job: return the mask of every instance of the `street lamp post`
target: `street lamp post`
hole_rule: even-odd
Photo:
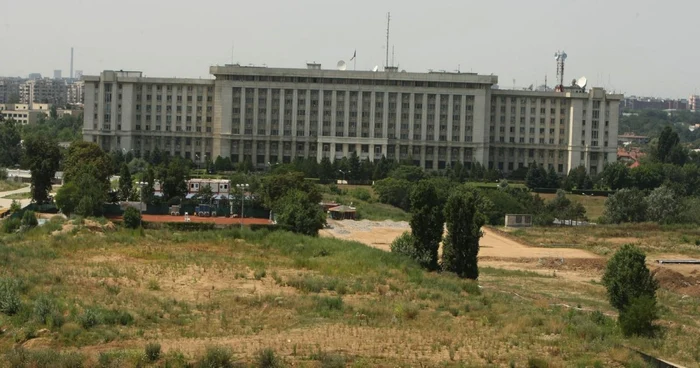
[[[243,227],[244,208],[244,204],[245,190],[249,188],[249,184],[236,184],[236,187],[240,189],[241,191],[241,209],[240,224],[241,230]]]
[[[140,192],[139,201],[139,210],[140,214],[139,219],[140,220],[139,225],[141,228],[142,224],[142,220],[141,218],[143,214],[143,205],[144,201],[143,196],[143,190],[144,186],[148,183],[139,181],[137,184],[139,187]]]

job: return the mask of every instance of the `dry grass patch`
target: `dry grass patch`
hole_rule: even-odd
[[[611,357],[623,342],[680,362],[693,362],[693,336],[699,335],[697,306],[676,295],[663,295],[664,321],[668,326],[665,341],[623,340],[610,316],[602,285],[534,272],[485,268],[478,284],[447,274],[426,273],[404,258],[353,242],[288,234],[232,230],[189,233],[118,230],[101,234],[79,231],[55,237],[48,236],[49,230],[36,229],[24,235],[0,237],[0,276],[20,280],[21,313],[0,316],[0,351],[5,352],[18,344],[32,352],[47,348],[54,352],[78,351],[94,366],[102,359],[126,366],[136,365],[147,343],[161,344],[160,364],[167,360],[194,363],[206,357],[207,347],[218,346],[230,352],[232,361],[253,362],[256,352],[272,347],[278,357],[291,364],[302,365],[324,360],[327,352],[340,356],[348,365],[363,366],[507,366],[512,362],[522,367],[534,356],[553,366],[575,366],[599,360],[607,366],[624,366]],[[34,306],[43,294],[48,302],[46,323],[37,319]],[[595,310],[601,310],[603,317],[594,317]],[[683,321],[683,331],[674,327]]]
[[[571,200],[582,204],[586,210],[586,216],[592,221],[597,221],[599,217],[603,215],[605,207],[605,202],[608,197],[567,194],[567,198],[571,199]],[[554,193],[539,193],[539,196],[548,201],[554,199],[557,195]]]

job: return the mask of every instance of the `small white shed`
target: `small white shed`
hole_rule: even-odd
[[[505,227],[529,227],[533,226],[533,216],[530,214],[505,214]]]

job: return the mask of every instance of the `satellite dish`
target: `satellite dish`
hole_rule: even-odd
[[[377,65],[375,65],[372,70],[373,72],[377,72],[379,70],[379,66]]]
[[[337,62],[337,69],[341,71],[342,71],[346,70],[347,66],[345,61],[341,60]]]
[[[580,88],[585,88],[587,84],[587,79],[584,75],[584,77],[579,78],[576,83]]]

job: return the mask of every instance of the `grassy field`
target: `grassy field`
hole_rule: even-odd
[[[28,185],[23,183],[19,183],[12,181],[0,180],[0,192],[10,191],[22,188],[23,187]]]
[[[649,254],[680,254],[690,256],[700,257],[700,229],[693,225],[660,225],[653,223],[640,223],[636,224],[602,225],[583,227],[534,227],[507,231],[510,236],[534,246],[583,248],[604,256],[612,255],[621,245],[628,243],[636,244],[643,250]]]
[[[27,199],[31,198],[31,193],[29,192],[24,192],[26,193],[21,193],[11,194],[3,197],[1,198],[18,200],[23,199]]]
[[[141,231],[105,230],[95,224],[64,224],[54,219],[46,226],[24,234],[0,235],[0,297],[4,301],[18,299],[12,313],[0,313],[0,366],[95,366],[110,367],[153,366],[179,367],[228,359],[258,367],[270,367],[263,358],[274,358],[297,367],[480,367],[484,366],[551,367],[645,367],[641,360],[622,347],[626,344],[690,367],[700,359],[699,299],[661,291],[663,339],[622,338],[614,322],[614,315],[598,282],[577,282],[532,272],[484,268],[478,284],[446,274],[426,273],[404,258],[356,243],[326,238],[311,238],[280,232],[226,230],[188,233],[154,230]],[[157,343],[162,349],[158,356],[152,344],[146,357],[146,345]]]
[[[603,215],[604,209],[605,201],[608,197],[594,196],[577,195],[571,194],[567,194],[567,198],[573,201],[578,202],[582,204],[586,210],[586,214],[589,219],[594,222],[601,216]],[[556,194],[552,193],[540,193],[539,196],[548,201],[556,197]]]

